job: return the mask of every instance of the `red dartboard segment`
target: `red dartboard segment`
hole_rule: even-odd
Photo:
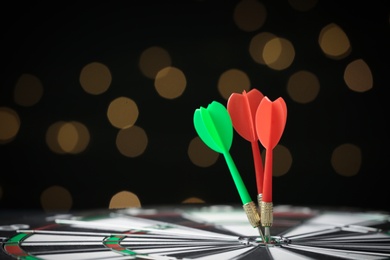
[[[19,246],[20,245],[16,243],[14,244],[7,244],[4,246],[4,250],[9,254],[16,257],[28,256],[28,254]]]
[[[4,247],[4,251],[9,255],[18,259],[23,260],[37,260],[39,259],[33,256],[32,256],[22,248],[21,243],[28,237],[32,235],[32,233],[19,233],[9,239],[5,242]]]

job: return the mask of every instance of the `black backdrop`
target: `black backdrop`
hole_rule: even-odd
[[[164,204],[179,203],[187,197],[196,196],[210,203],[239,203],[239,198],[222,156],[215,166],[203,169],[191,164],[186,153],[189,141],[197,135],[191,122],[194,108],[207,105],[212,100],[227,102],[217,92],[217,81],[220,74],[229,68],[239,68],[247,72],[253,85],[272,98],[285,96],[289,111],[287,125],[281,141],[292,152],[294,161],[288,174],[274,180],[274,203],[281,204],[320,205],[360,207],[389,210],[388,159],[388,119],[385,92],[390,85],[389,67],[390,26],[388,1],[371,1],[366,4],[355,2],[319,1],[313,10],[302,14],[292,11],[287,1],[262,1],[269,11],[267,21],[259,31],[249,33],[239,30],[233,21],[232,14],[237,1],[136,1],[120,4],[111,2],[88,4],[57,3],[39,4],[12,2],[8,8],[2,8],[1,22],[0,77],[0,106],[10,107],[18,112],[22,123],[17,138],[9,143],[0,145],[0,183],[2,190],[0,208],[40,208],[39,196],[44,189],[53,184],[65,186],[73,194],[73,208],[106,208],[113,193],[126,189],[137,194],[143,204]],[[119,95],[125,95],[135,99],[143,110],[137,124],[146,129],[149,139],[148,154],[133,160],[119,155],[114,142],[117,130],[107,124],[106,111],[108,102]],[[141,52],[153,45],[163,46],[171,54],[173,65],[185,71],[187,79],[187,89],[181,98],[168,102],[157,96],[152,81],[141,75],[137,65]],[[282,71],[274,71],[254,63],[247,54],[250,38],[260,31],[268,31],[294,41],[297,55],[292,67]],[[79,120],[88,125],[93,134],[87,151],[79,155],[58,155],[51,152],[44,141],[45,130],[56,120]],[[354,48],[348,59],[341,61],[326,59],[318,47],[310,52],[304,42],[316,43],[320,29],[331,21],[344,28]],[[306,109],[287,98],[286,83],[289,75],[301,68],[313,70],[320,79],[322,90],[312,109]],[[94,97],[86,95],[77,83],[81,68],[92,61],[99,61],[109,66],[113,75],[113,81],[109,91],[103,95]],[[348,178],[337,175],[330,165],[330,152],[341,142],[357,143],[363,151],[362,167],[356,176]],[[42,79],[45,100],[31,108],[19,107],[12,99],[15,82],[22,73],[32,73]],[[350,92],[342,81],[343,70],[349,61],[362,57],[369,64],[374,80],[374,88],[365,94]],[[235,136],[231,153],[242,173],[250,194],[256,194],[252,176],[251,152],[249,143]]]

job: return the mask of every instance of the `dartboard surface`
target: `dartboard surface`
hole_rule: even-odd
[[[171,259],[293,259],[390,259],[390,215],[385,212],[372,212],[352,210],[315,209],[306,207],[285,205],[276,205],[273,212],[274,220],[271,230],[272,239],[267,243],[263,242],[258,230],[250,225],[242,207],[233,205],[198,205],[114,209],[62,214],[32,213],[23,215],[13,212],[2,214],[0,226],[1,251],[0,259],[51,259],[55,260],[68,259]]]

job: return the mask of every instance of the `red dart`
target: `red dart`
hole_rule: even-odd
[[[285,101],[280,97],[276,100],[274,102],[270,101],[268,97],[264,97],[258,107],[255,118],[257,135],[260,141],[266,150],[264,180],[262,201],[260,203],[260,208],[261,222],[265,229],[265,240],[267,243],[271,240],[270,229],[273,223],[273,214],[272,191],[272,174],[273,150],[278,143],[281,137],[285,127],[287,116],[287,109]]]
[[[242,94],[236,93],[231,94],[228,100],[227,104],[227,108],[231,118],[234,128],[240,136],[251,143],[253,157],[256,175],[256,180],[258,193],[261,197],[263,190],[263,164],[259,147],[258,138],[256,131],[255,121],[255,117],[257,109],[260,103],[264,96],[258,89],[253,89],[248,92],[244,90]]]
[[[261,143],[266,149],[266,155],[264,176],[263,197],[263,202],[272,202],[272,174],[273,150],[278,143],[281,137],[285,127],[287,116],[287,108],[284,99],[280,97],[272,102],[268,97],[264,97],[259,105],[255,116],[256,128],[257,135]]]

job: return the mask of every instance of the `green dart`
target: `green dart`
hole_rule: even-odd
[[[217,152],[223,154],[237,189],[247,216],[249,221],[253,227],[257,227],[264,242],[264,238],[260,228],[261,222],[255,203],[251,199],[234,162],[229,151],[231,147],[233,139],[233,125],[230,116],[226,107],[217,101],[214,101],[209,104],[207,108],[201,107],[195,110],[193,120],[195,129],[201,139],[208,147]]]

